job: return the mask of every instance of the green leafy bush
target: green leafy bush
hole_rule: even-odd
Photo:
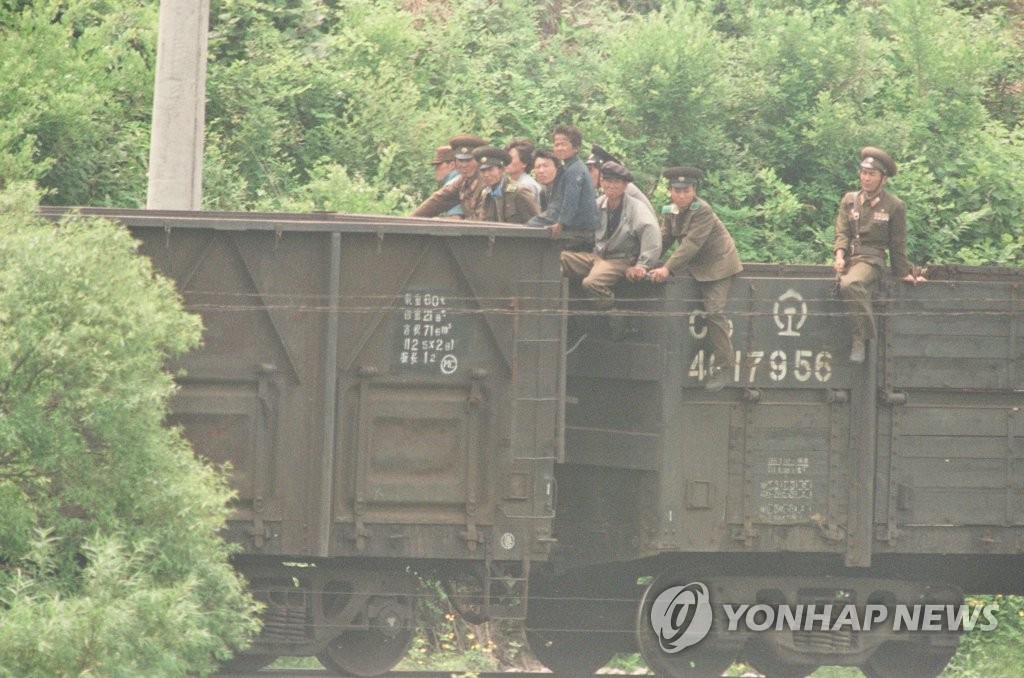
[[[155,275],[148,259],[138,256],[127,232],[111,224],[72,218],[57,228],[32,216],[26,193],[2,194],[8,209],[0,218],[0,526],[0,676],[106,675],[179,675],[212,670],[217,659],[246,644],[255,629],[254,605],[228,561],[228,549],[216,534],[224,525],[230,493],[222,476],[196,459],[178,430],[162,426],[174,382],[162,368],[165,360],[196,346],[200,330],[198,318],[185,314],[171,282]]]
[[[968,599],[968,603],[974,605],[994,604],[1000,606],[995,618],[1000,622],[994,630],[984,631],[977,629],[967,632],[962,636],[959,648],[943,675],[953,678],[986,678],[996,676],[1012,676],[1017,674],[1024,663],[1024,598],[1017,596],[993,595]]]

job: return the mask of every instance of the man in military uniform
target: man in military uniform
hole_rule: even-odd
[[[599,309],[612,308],[614,301],[613,286],[624,278],[632,282],[645,279],[650,268],[658,264],[662,243],[655,215],[640,201],[625,194],[626,185],[632,180],[630,173],[620,163],[606,162],[601,169],[605,193],[597,199],[599,222],[595,246],[591,253],[562,251],[561,262],[564,276],[582,280],[582,285],[591,295],[594,306]]]
[[[416,208],[411,215],[417,217],[435,217],[443,214],[460,204],[465,215],[472,215],[476,213],[480,202],[482,185],[472,152],[475,148],[488,144],[483,138],[471,135],[459,135],[452,138],[449,144],[454,154],[457,168],[461,176],[438,190]]]
[[[872,309],[871,294],[883,275],[887,250],[893,275],[915,285],[925,279],[914,275],[906,254],[906,210],[903,201],[884,190],[889,177],[896,175],[897,165],[885,151],[874,147],[866,147],[861,150],[860,177],[861,190],[846,193],[841,201],[835,223],[834,268],[839,278],[839,293],[844,302],[853,326],[850,361],[858,364],[865,359],[866,341],[876,336],[876,325]]]
[[[530,190],[526,189],[508,177],[504,170],[509,161],[509,153],[496,147],[488,146],[480,146],[473,151],[483,185],[481,200],[478,211],[473,218],[479,220],[506,223],[524,224],[539,212],[539,207]]]
[[[651,270],[649,277],[653,282],[664,283],[670,275],[677,275],[686,270],[696,280],[702,297],[708,334],[713,348],[714,362],[708,373],[705,390],[718,391],[726,386],[735,367],[736,360],[724,311],[733,278],[743,269],[733,238],[707,202],[696,197],[696,186],[704,173],[697,167],[674,167],[666,170],[662,175],[669,180],[671,203],[662,210],[661,234],[663,251],[678,241],[677,249],[662,266]]]

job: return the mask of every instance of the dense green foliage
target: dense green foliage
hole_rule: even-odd
[[[149,260],[138,256],[128,233],[112,224],[71,220],[57,228],[34,217],[35,195],[10,189],[0,194],[0,537],[0,676],[124,675],[184,675],[210,669],[233,648],[244,644],[254,629],[252,603],[228,561],[227,547],[216,534],[225,521],[229,492],[221,476],[196,459],[178,430],[162,426],[173,381],[163,369],[165,359],[194,347],[199,339],[199,319],[185,313],[170,281],[154,276]]]
[[[1018,675],[1024,663],[1024,643],[1022,638],[1024,625],[1024,597],[998,595],[967,600],[972,604],[994,604],[999,606],[997,617],[999,624],[996,629],[986,632],[975,630],[966,632],[962,638],[959,649],[943,675],[953,678],[983,678]]]
[[[584,130],[585,144],[599,143],[622,157],[658,203],[665,197],[657,176],[667,163],[698,163],[710,172],[703,192],[732,228],[746,260],[818,262],[828,260],[835,207],[842,192],[856,185],[857,149],[868,144],[886,147],[902,166],[889,188],[908,203],[914,261],[1017,264],[1024,260],[1024,154],[1021,19],[1011,3],[938,0],[805,0],[789,3],[760,0],[517,2],[505,0],[212,0],[204,202],[208,208],[404,213],[433,189],[428,163],[433,147],[460,131],[479,133],[500,142],[521,136],[545,143],[553,123],[572,122]],[[0,178],[38,179],[51,204],[144,205],[157,0],[7,0],[0,9]]]
[[[145,201],[146,179],[145,169],[149,143],[149,113],[151,109],[157,2],[70,2],[43,0],[36,2],[0,2],[0,187],[4,181],[34,179],[51,192],[51,201],[77,205],[136,205]]]

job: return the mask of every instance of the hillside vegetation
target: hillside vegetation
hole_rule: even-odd
[[[919,262],[1020,264],[1024,257],[1024,133],[1021,129],[1024,81],[1018,7],[999,1],[886,0],[777,2],[773,0],[601,0],[516,2],[489,0],[212,0],[204,203],[209,209],[320,210],[404,214],[434,188],[428,163],[434,147],[460,132],[477,133],[502,143],[516,136],[544,143],[553,124],[567,122],[582,128],[586,146],[595,142],[622,157],[657,204],[665,198],[658,176],[667,164],[696,163],[710,174],[701,192],[728,222],[747,261],[822,262],[830,256],[832,222],[840,194],[856,184],[857,152],[864,144],[885,147],[901,165],[889,188],[908,203],[912,259]],[[0,178],[38,180],[51,204],[133,207],[144,204],[158,4],[155,0],[6,0],[0,8]]]

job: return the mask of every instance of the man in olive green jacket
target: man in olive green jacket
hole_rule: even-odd
[[[539,207],[531,191],[510,178],[504,171],[511,157],[506,151],[492,146],[484,146],[474,149],[473,156],[477,163],[482,184],[480,200],[476,214],[471,217],[477,220],[519,224],[524,224],[539,213]]]
[[[874,147],[866,147],[861,150],[860,178],[861,190],[846,193],[841,201],[835,223],[834,268],[839,278],[839,293],[847,309],[853,326],[850,361],[858,364],[865,359],[866,340],[875,338],[876,326],[873,314],[871,295],[884,273],[885,260],[887,251],[893,275],[915,285],[925,279],[914,275],[906,253],[906,207],[900,199],[884,190],[888,178],[896,174],[897,166],[887,152]]]
[[[708,334],[713,347],[714,363],[707,373],[706,390],[719,391],[728,383],[736,364],[735,353],[730,339],[729,324],[724,312],[732,280],[743,268],[731,235],[708,204],[696,197],[696,185],[703,176],[701,169],[690,167],[672,167],[662,174],[669,182],[672,203],[663,209],[661,228],[663,251],[667,251],[677,240],[678,247],[663,265],[650,271],[649,277],[653,282],[664,283],[670,276],[687,272],[696,280],[702,296]]]
[[[450,143],[460,177],[444,185],[418,206],[410,215],[416,217],[436,217],[448,214],[451,209],[461,205],[463,215],[468,218],[475,214],[481,201],[481,190],[483,186],[472,152],[475,148],[488,144],[483,138],[472,135],[457,135],[451,139]]]

